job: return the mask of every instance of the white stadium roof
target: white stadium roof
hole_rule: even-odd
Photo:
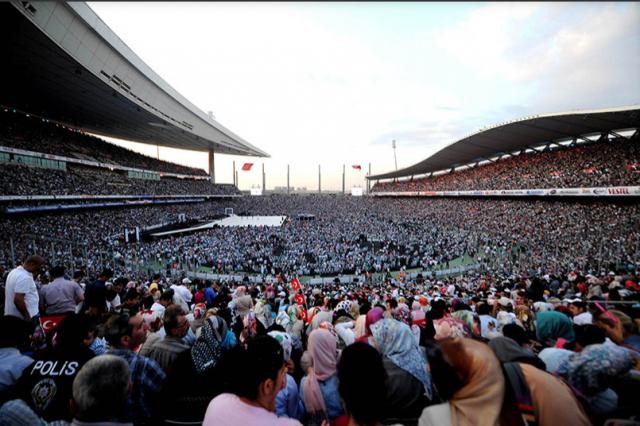
[[[0,41],[2,48],[2,66],[0,70],[0,104],[36,114],[88,132],[139,142],[184,149],[206,151],[213,149],[215,153],[268,157],[267,153],[252,145],[204,113],[169,85],[146,64],[83,2],[40,2],[12,1],[0,4]]]

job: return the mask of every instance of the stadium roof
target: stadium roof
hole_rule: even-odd
[[[0,41],[2,48],[2,66],[0,70],[0,104],[33,113],[91,133],[140,142],[183,149],[206,151],[213,148],[216,153],[269,157],[267,153],[252,145],[220,124],[188,101],[145,64],[84,2],[39,2],[13,1],[0,3]]]
[[[384,179],[420,175],[446,170],[490,159],[494,157],[555,142],[592,135],[640,128],[640,106],[636,106],[535,115],[485,128],[450,144],[421,162],[397,171],[370,176],[367,179]]]

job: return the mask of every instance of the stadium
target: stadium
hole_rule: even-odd
[[[195,106],[146,64],[85,3],[8,2],[0,4],[0,33],[5,47],[0,75],[0,278],[4,310],[2,330],[10,330],[0,349],[19,348],[0,368],[0,419],[16,416],[26,425],[36,421],[128,422],[135,424],[277,424],[287,416],[295,424],[459,424],[515,424],[532,418],[544,425],[566,408],[558,424],[604,424],[611,419],[637,423],[640,298],[640,105],[539,114],[488,126],[405,168],[367,176],[369,189],[363,197],[335,194],[249,196],[234,183],[216,183],[214,161],[218,153],[265,159],[270,156]],[[208,171],[153,158],[107,142],[100,136],[208,153]],[[123,367],[104,353],[124,358],[131,370],[132,393],[109,403],[79,398],[76,392],[105,392],[97,375],[116,375]],[[70,381],[41,368],[47,360],[78,362],[91,380],[74,371]],[[478,405],[484,390],[495,410],[465,407],[463,393]],[[529,402],[507,400],[522,396],[509,373],[524,381]],[[245,405],[262,407],[253,419],[239,417]],[[238,416],[223,423],[223,410],[237,410]],[[281,386],[266,396],[263,384]],[[79,407],[75,414],[68,411],[69,398]],[[603,359],[612,360],[606,369],[596,365]],[[135,327],[144,328],[144,337],[135,335]]]

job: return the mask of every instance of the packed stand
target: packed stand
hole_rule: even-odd
[[[570,188],[628,186],[640,185],[640,137],[636,136],[630,139],[624,138],[615,139],[608,142],[597,142],[549,151],[522,154],[472,168],[439,175],[406,181],[391,181],[375,183],[372,192],[450,191]]]
[[[56,265],[47,267],[43,257],[32,255],[5,276],[4,315],[0,324],[0,424],[105,424],[304,425],[500,425],[537,424],[601,425],[614,418],[618,424],[633,424],[639,420],[636,401],[640,386],[640,287],[636,273],[612,271],[596,275],[573,272],[548,276],[528,275],[473,274],[440,280],[421,277],[411,280],[305,286],[292,276],[279,275],[270,283],[200,281],[156,275],[147,280],[135,280],[106,269],[89,278]]]
[[[34,116],[26,115],[20,112],[13,112],[6,107],[0,110],[0,145],[42,153],[50,154],[85,160],[161,172],[190,175],[206,176],[207,174],[204,170],[159,160],[107,142],[101,139]]]
[[[227,184],[212,184],[209,179],[198,179],[200,180],[163,177],[159,180],[148,180],[129,178],[125,172],[68,164],[67,171],[53,170],[17,165],[9,165],[5,164],[0,167],[0,179],[1,195],[239,195],[240,191],[235,185]]]

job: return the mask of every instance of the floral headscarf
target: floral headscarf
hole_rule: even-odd
[[[202,373],[214,367],[218,362],[222,354],[223,344],[226,337],[228,328],[225,320],[216,316],[212,316],[206,320],[201,329],[201,333],[191,350],[192,359],[198,373]]]
[[[430,399],[432,395],[431,378],[428,369],[428,364],[419,347],[409,326],[399,321],[392,319],[383,319],[370,326],[374,345],[382,355],[388,358],[398,367],[408,372],[423,384],[426,396]]]
[[[631,369],[633,365],[633,356],[629,350],[618,346],[604,343],[606,344],[593,344],[588,346],[581,352],[572,354],[566,361],[561,364],[557,373],[567,379],[570,384],[588,396],[594,395],[607,389],[613,380]]]
[[[284,358],[285,362],[289,360],[291,356],[292,349],[293,343],[291,337],[286,333],[279,331],[271,331],[267,334],[274,338],[279,342],[283,349]]]
[[[408,325],[411,325],[411,315],[409,309],[405,306],[407,305],[398,305],[398,306],[395,310],[393,316],[393,318],[404,323]]]
[[[470,331],[474,330],[474,316],[472,311],[466,310],[460,310],[452,313],[451,316],[452,317],[459,320],[463,321]]]
[[[243,325],[244,327],[240,335],[240,342],[244,343],[251,337],[257,335],[257,320],[255,315],[253,312],[249,312],[243,319]]]
[[[471,337],[471,331],[466,322],[452,317],[443,317],[443,318],[435,320],[433,322],[436,333],[434,337],[435,340],[441,340],[449,338],[464,337]]]

